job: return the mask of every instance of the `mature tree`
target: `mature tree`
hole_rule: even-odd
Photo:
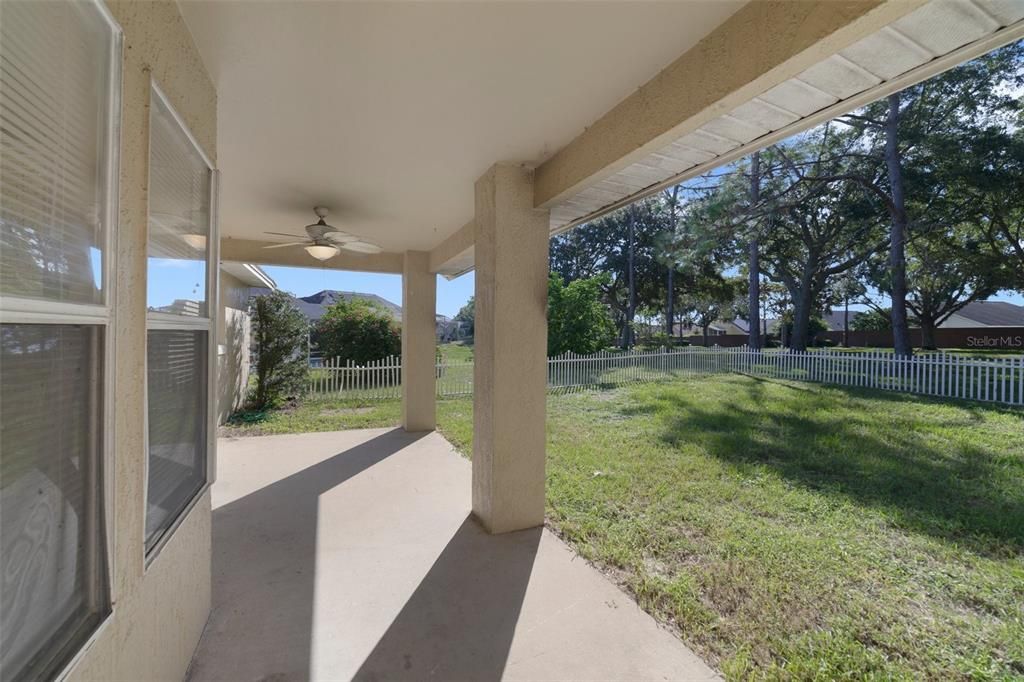
[[[840,118],[854,133],[856,141],[842,152],[844,169],[822,173],[819,167],[805,173],[803,179],[808,182],[831,183],[837,180],[858,184],[874,195],[888,217],[890,226],[886,289],[891,293],[894,350],[902,356],[912,353],[907,314],[906,248],[909,241],[940,224],[936,211],[948,222],[950,206],[947,183],[940,181],[935,167],[965,159],[955,149],[1008,117],[1020,114],[1019,91],[1024,76],[1022,70],[1024,44],[1016,43],[978,58]]]
[[[695,324],[701,328],[704,346],[709,346],[709,328],[714,322],[723,318],[732,308],[742,284],[739,280],[726,278],[716,275],[697,277],[695,287],[681,298],[681,304],[684,310]]]
[[[793,304],[793,333],[788,345],[795,350],[806,350],[812,313],[824,306],[828,283],[861,264],[885,243],[876,212],[865,190],[855,184],[839,180],[806,182],[805,177],[834,177],[840,174],[845,150],[851,141],[826,125],[790,142],[785,149],[776,148],[776,158],[779,162],[761,170],[772,189],[768,197],[763,197],[761,211],[769,224],[760,237],[761,266],[771,280],[785,284]]]
[[[559,355],[568,351],[581,354],[590,354],[608,347],[614,338],[614,327],[607,308],[601,301],[602,277],[574,280],[567,285],[559,274],[552,272],[549,276],[548,299],[548,356]]]
[[[601,282],[602,299],[609,306],[621,339],[626,340],[631,300],[634,312],[637,305],[662,300],[664,267],[661,255],[663,234],[666,229],[665,207],[659,197],[650,197],[581,226],[551,240],[549,255],[550,271],[559,274],[565,282],[608,274]],[[629,286],[631,271],[633,287]]]
[[[862,268],[854,268],[843,273],[828,283],[825,303],[830,309],[833,304],[839,304],[843,306],[843,332],[842,345],[849,347],[849,330],[851,329],[850,304],[860,300],[866,295],[867,289],[863,280]]]
[[[401,331],[399,325],[388,311],[364,299],[341,300],[329,307],[317,323],[316,329],[318,346],[325,357],[344,362],[350,361],[356,364],[362,364],[391,356],[398,356],[401,352]]]
[[[475,296],[470,296],[469,300],[460,309],[453,319],[456,321],[464,324],[466,333],[470,336],[474,336],[475,324]]]
[[[252,335],[256,357],[256,384],[250,392],[248,401],[250,409],[261,410],[272,407],[282,399],[297,395],[304,385],[308,370],[308,362],[304,349],[307,342],[308,324],[305,317],[295,305],[291,296],[280,290],[252,298],[250,309],[252,324]]]
[[[936,349],[935,329],[953,314],[972,301],[984,300],[1010,284],[1012,275],[1005,258],[984,247],[979,237],[966,227],[954,226],[940,232],[934,230],[925,236],[911,242],[908,248],[907,268],[908,288],[907,305],[920,325],[922,333],[922,346],[927,349]]]
[[[1021,120],[1012,130],[1007,126],[994,125],[968,138],[947,158],[955,159],[957,163],[946,163],[938,169],[943,181],[963,196],[968,209],[968,220],[978,229],[985,245],[1010,268],[1012,276],[1011,288],[1024,292],[1024,199],[1021,188],[1024,188],[1024,115],[1020,115]]]
[[[863,331],[892,331],[891,311],[887,308],[871,308],[873,309],[856,314],[853,319],[851,325],[854,330]]]

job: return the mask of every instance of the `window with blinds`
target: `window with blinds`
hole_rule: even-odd
[[[147,360],[148,442],[145,547],[148,556],[153,556],[206,486],[209,451],[211,447],[210,369],[212,329],[210,310],[214,290],[211,240],[212,227],[213,172],[209,163],[155,84],[151,96],[148,268]]]
[[[101,487],[101,392],[103,328],[81,325],[4,324],[0,326],[0,404],[3,425],[0,462],[0,554],[3,566],[0,599],[0,666],[6,678],[46,676],[46,672],[97,625],[106,608],[103,529],[96,496]]]
[[[188,330],[150,330],[148,334],[147,361],[147,386],[150,407],[148,413],[149,452],[146,527],[146,548],[151,549],[204,485],[206,480],[206,447],[207,437],[206,402],[207,332]]]
[[[49,679],[58,676],[110,612],[105,467],[111,452],[112,373],[110,268],[113,255],[107,247],[116,222],[118,117],[120,113],[120,31],[100,1],[56,2],[1,0],[0,5],[0,673],[4,680]]]
[[[149,311],[200,317],[208,317],[206,287],[211,195],[211,170],[161,96],[152,99],[151,110],[150,186],[147,304]]]
[[[0,294],[67,302],[99,304],[103,302],[101,270],[105,247],[102,221],[107,209],[107,172],[111,165],[107,150],[111,133],[110,91],[112,76],[111,59],[115,37],[108,22],[92,3],[6,0],[0,5],[0,109],[2,113],[0,171]]]

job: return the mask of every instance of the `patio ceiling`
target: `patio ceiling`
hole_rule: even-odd
[[[498,159],[540,163],[717,26],[744,3],[740,0],[700,0],[684,2],[517,2],[401,3],[376,2],[218,2],[183,0],[179,5],[218,92],[218,165],[222,171],[220,215],[223,237],[288,241],[264,235],[266,231],[295,233],[314,220],[313,205],[329,206],[331,224],[381,244],[387,252],[431,249],[474,216],[473,182]],[[317,265],[297,247],[297,263]],[[269,252],[288,259],[292,248]]]
[[[670,185],[682,181],[1024,36],[1024,0],[831,0],[742,2],[400,3],[219,3],[182,1],[183,12],[219,92],[218,160],[222,170],[221,217],[224,259],[305,266],[317,265],[300,249],[263,250],[267,231],[294,232],[310,220],[314,203],[332,207],[332,224],[381,244],[386,253],[370,257],[342,254],[323,267],[400,272],[402,250],[431,251],[431,269],[451,277],[474,266],[474,181],[495,161],[519,161],[536,168],[535,201],[549,210],[552,235]]]

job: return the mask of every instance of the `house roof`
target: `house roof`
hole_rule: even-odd
[[[311,322],[315,322],[321,318],[328,307],[341,300],[350,301],[355,299],[363,300],[376,305],[387,311],[397,320],[401,319],[401,307],[376,294],[331,290],[323,290],[308,296],[295,298],[295,303]]]
[[[1008,326],[1012,327],[1024,326],[1024,306],[1001,301],[976,301],[969,304],[957,312],[959,316],[973,321],[982,326]]]

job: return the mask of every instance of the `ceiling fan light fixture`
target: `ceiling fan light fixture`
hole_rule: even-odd
[[[196,250],[201,251],[205,250],[207,246],[207,236],[203,234],[186,233],[182,235],[182,239],[191,247]]]
[[[338,254],[339,250],[337,247],[329,245],[315,244],[305,246],[305,249],[309,255],[320,261],[325,261]]]

